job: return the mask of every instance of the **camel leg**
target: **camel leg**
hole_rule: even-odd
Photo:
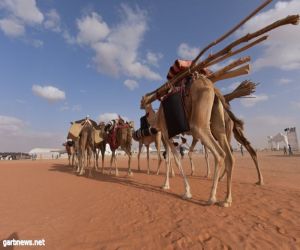
[[[191,176],[195,175],[194,174],[195,169],[192,157],[193,156],[193,152],[196,145],[198,141],[197,140],[193,138],[192,144],[191,145],[189,149],[188,156],[190,161],[191,171]]]
[[[172,164],[170,164],[171,177],[175,177],[175,172]]]
[[[159,136],[156,136],[155,145],[155,146],[157,150],[158,163],[157,172],[157,176],[159,173],[160,166],[162,161],[160,152],[161,146],[161,133],[159,133]]]
[[[131,153],[130,149],[124,149],[125,152],[128,156],[128,175],[131,176],[133,175],[131,168]]]
[[[104,173],[104,164],[105,150],[105,146],[101,148],[101,152],[102,162],[102,173]]]
[[[204,151],[206,164],[207,170],[206,178],[209,178],[210,176],[210,171],[209,160],[208,151],[206,147],[204,147]]]
[[[184,199],[188,199],[192,197],[192,195],[190,191],[190,187],[186,176],[183,170],[181,162],[181,158],[175,147],[172,142],[169,139],[167,143],[171,150],[173,154],[175,160],[176,166],[177,166],[182,177],[184,181],[185,189],[185,194],[183,196]]]
[[[224,150],[225,154],[225,167],[227,175],[227,194],[225,199],[224,202],[220,203],[222,206],[227,207],[231,206],[232,200],[231,187],[232,173],[234,166],[234,160],[230,145],[229,145],[226,134],[225,127],[224,114],[224,110],[222,105],[220,101],[218,99],[218,102],[214,104],[212,115],[211,124],[213,134],[219,143],[222,149]],[[216,188],[218,183],[218,179],[214,179],[215,182],[216,180]],[[217,177],[214,178],[218,178],[218,175]]]
[[[116,154],[114,154],[114,157],[113,161],[114,159],[115,172],[115,176],[118,176],[119,175],[117,165],[117,159]]]
[[[165,149],[165,151],[167,147],[164,139],[161,133],[160,134],[160,138],[161,138],[159,142],[160,143],[156,142],[159,143],[156,145],[159,145],[159,149],[158,151],[159,157],[162,161],[161,157],[160,152],[160,144],[161,146],[160,141],[163,143]],[[158,166],[157,170],[156,175],[160,175],[159,174],[161,164],[162,163],[158,164]],[[165,160],[166,164],[167,164],[167,163]],[[157,139],[158,141],[158,138]]]
[[[247,144],[245,146],[247,150],[250,154],[253,160],[257,171],[258,177],[259,178],[258,182],[255,183],[258,185],[264,185],[263,177],[260,170],[258,163],[256,151],[253,149],[251,145]]]
[[[149,164],[150,166],[149,160],[150,162],[149,157],[149,145],[146,146],[147,152],[147,172],[148,176],[150,173],[150,167]]]
[[[166,162],[165,160],[166,166],[166,176],[164,185],[161,187],[165,190],[166,190],[170,189],[169,178],[170,160],[170,156],[169,151],[170,153],[170,149],[168,145],[169,144],[165,144],[166,156]]]
[[[100,148],[98,151],[96,148],[94,152],[95,156],[95,161],[96,163],[95,168],[97,171],[99,167],[98,160],[99,160]]]
[[[256,152],[250,144],[246,143],[241,143],[247,150],[251,156],[251,157],[253,160],[257,171],[258,179],[259,179],[258,182],[255,183],[258,185],[262,185],[264,184],[263,177],[260,170],[258,163],[257,156]]]
[[[112,153],[110,163],[110,167],[109,174],[111,175],[113,160],[114,162],[115,150],[112,150]]]
[[[79,175],[83,175],[85,172],[85,165],[84,167],[85,163],[85,154],[84,152],[80,152],[80,165],[79,163],[80,167],[79,166],[80,170]]]
[[[213,204],[217,202],[216,195],[217,187],[220,168],[224,162],[225,154],[224,152],[213,136],[211,132],[210,125],[211,118],[214,99],[214,91],[212,88],[202,87],[197,89],[195,84],[195,90],[194,103],[192,109],[190,121],[192,135],[197,139],[201,141],[203,145],[207,147],[212,153],[214,157],[215,162],[214,177],[213,184],[208,202],[208,204]],[[203,109],[204,106],[207,109]],[[194,83],[197,84],[197,82]]]
[[[143,142],[139,142],[139,146],[138,157],[138,171],[140,171],[140,156],[143,144],[141,143]]]

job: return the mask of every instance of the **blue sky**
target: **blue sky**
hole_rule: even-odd
[[[139,117],[144,114],[139,108],[140,97],[164,83],[167,71],[176,58],[192,59],[199,50],[231,28],[262,2],[258,0],[239,1],[235,0],[219,1],[215,0],[207,1],[97,1],[77,0],[69,1],[47,0],[0,0],[0,84],[1,88],[0,109],[0,151],[28,151],[34,147],[59,147],[65,138],[71,121],[83,118],[88,114],[95,120],[112,118],[112,114],[119,114],[139,124]],[[255,47],[243,54],[252,56],[252,72],[247,76],[219,82],[216,85],[225,93],[231,91],[236,84],[246,79],[261,83],[257,89],[257,98],[233,102],[232,107],[234,112],[246,121],[246,133],[256,147],[266,147],[266,136],[282,132],[285,127],[295,126],[300,130],[300,72],[300,26],[289,26],[271,32],[269,40],[262,45]],[[300,13],[300,2],[296,0],[274,1],[231,37],[209,52],[213,52],[239,36],[257,29],[287,15]],[[153,106],[158,107],[157,101]]]

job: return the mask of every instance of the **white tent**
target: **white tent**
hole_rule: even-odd
[[[45,148],[35,148],[29,151],[29,155],[36,158],[37,159],[57,159],[59,157],[62,150],[61,149]]]

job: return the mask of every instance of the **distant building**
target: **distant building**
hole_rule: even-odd
[[[298,151],[299,149],[299,145],[296,131],[296,127],[290,127],[292,128],[287,128],[284,130],[287,134],[288,140],[288,142],[291,146],[292,150]]]

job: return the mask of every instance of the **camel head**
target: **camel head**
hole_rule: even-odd
[[[149,93],[143,96],[140,103],[140,109],[146,109],[147,105],[151,105],[152,102],[157,99],[156,96],[156,92],[151,92],[153,93]]]
[[[130,127],[130,128],[134,128],[134,121],[129,121],[128,123]]]
[[[146,107],[146,96],[142,96],[142,98],[140,102],[140,109],[145,109]]]

